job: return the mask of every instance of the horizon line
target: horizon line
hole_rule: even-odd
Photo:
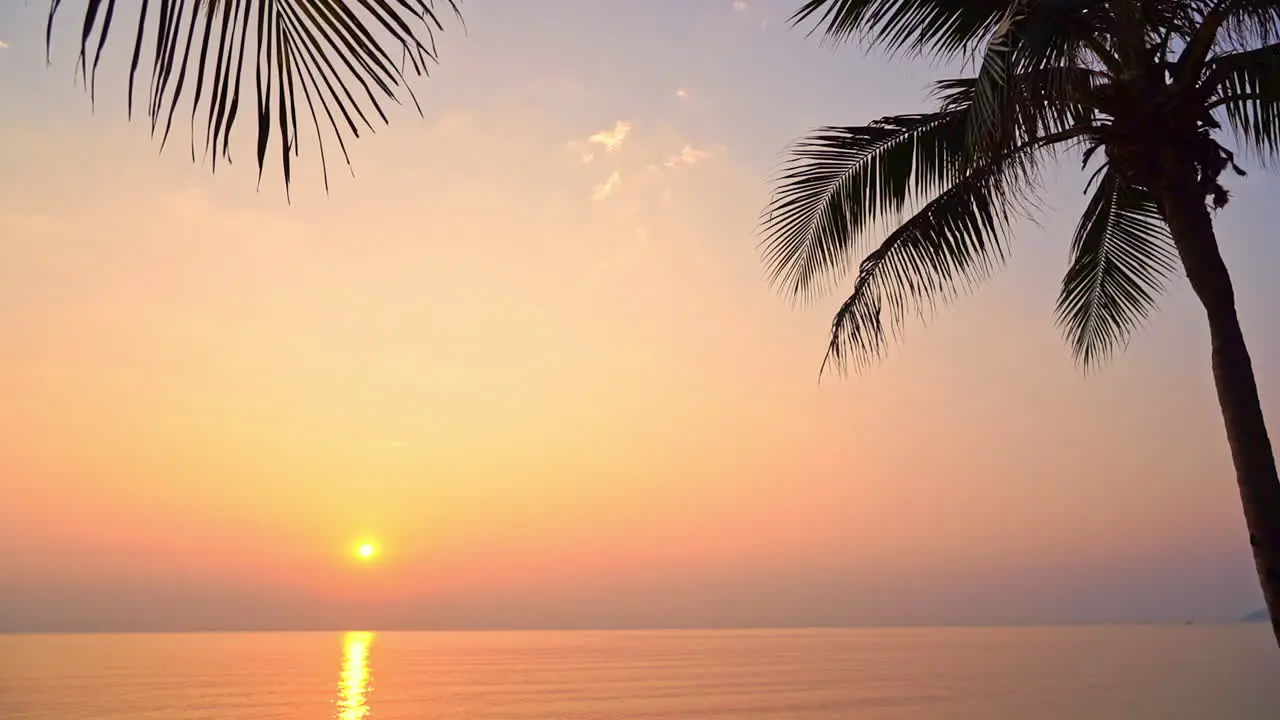
[[[336,634],[359,632],[381,633],[462,634],[536,633],[627,633],[762,632],[787,632],[821,630],[831,631],[1004,629],[1013,630],[1040,629],[1072,629],[1141,627],[1250,626],[1258,623],[1238,619],[1234,620],[1140,621],[1120,621],[995,623],[837,624],[759,625],[620,626],[476,627],[436,628],[401,626],[273,628],[267,627],[254,628],[246,627],[163,629],[0,629],[0,636],[35,635],[183,635],[206,634]]]

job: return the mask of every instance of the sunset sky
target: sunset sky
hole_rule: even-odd
[[[300,169],[290,206],[274,166],[256,191],[252,137],[216,175],[190,160],[185,127],[165,152],[123,110],[129,27],[122,25],[92,107],[74,77],[75,2],[46,67],[43,1],[0,4],[0,629],[82,629],[669,626],[1231,620],[1261,605],[1209,370],[1207,328],[1184,279],[1174,281],[1158,315],[1123,356],[1085,377],[1053,324],[1054,303],[1084,182],[1072,161],[1054,178],[1042,219],[1021,229],[1011,264],[983,289],[908,331],[884,362],[855,377],[817,376],[838,295],[798,308],[772,290],[761,271],[756,223],[784,146],[817,124],[852,123],[923,108],[926,82],[954,70],[826,47],[785,22],[798,0],[467,0],[465,34],[455,22],[441,38],[442,64],[417,86],[426,117],[397,110],[390,127],[353,145],[355,178],[338,167],[328,198],[314,164]],[[1280,433],[1280,267],[1273,208],[1280,206],[1280,183],[1252,162],[1218,222],[1273,434]],[[353,548],[376,540],[380,555],[360,563]]]

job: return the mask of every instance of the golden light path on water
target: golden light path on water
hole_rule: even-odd
[[[367,696],[370,691],[370,674],[369,656],[374,634],[370,632],[350,632],[345,634],[342,667],[339,682],[339,694],[337,708],[337,720],[362,720],[371,714]]]

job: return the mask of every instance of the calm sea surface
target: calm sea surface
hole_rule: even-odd
[[[826,719],[1144,720],[1151,719],[1275,720],[1280,717],[1280,651],[1271,646],[1266,626],[1115,628],[503,633],[297,633],[150,635],[0,635],[0,718],[7,720],[210,720],[647,719],[651,718]]]

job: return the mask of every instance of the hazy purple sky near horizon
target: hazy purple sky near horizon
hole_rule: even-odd
[[[251,137],[217,176],[188,160],[186,127],[160,156],[143,122],[125,123],[122,60],[132,27],[122,25],[93,110],[73,79],[76,4],[71,2],[48,68],[44,63],[44,2],[5,3],[0,15],[0,395],[0,630],[394,625],[428,627],[775,625],[1230,620],[1261,605],[1209,372],[1207,330],[1183,278],[1174,278],[1158,314],[1127,351],[1088,378],[1074,366],[1051,313],[1084,183],[1072,159],[1050,180],[1044,216],[1020,229],[1012,262],[979,292],[946,308],[861,376],[815,380],[837,294],[795,310],[769,288],[760,269],[755,224],[784,145],[817,124],[851,124],[924,107],[927,82],[955,70],[826,47],[785,22],[796,1],[471,0],[441,38],[442,64],[416,86],[426,118],[398,110],[390,127],[354,143],[355,180],[340,169],[327,199],[314,166],[302,168],[289,206],[273,167],[256,192]],[[1218,223],[1269,419],[1280,425],[1280,288],[1270,279],[1280,262],[1270,210],[1280,202],[1278,180],[1250,161]],[[353,568],[345,549],[362,536],[377,537],[387,552],[377,568]],[[625,127],[613,152],[587,138]]]

